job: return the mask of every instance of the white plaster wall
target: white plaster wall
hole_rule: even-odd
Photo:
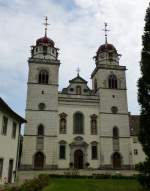
[[[17,153],[18,141],[19,127],[19,123],[17,121],[7,114],[1,111],[0,112],[0,158],[3,158],[3,168],[2,179],[0,180],[0,184],[2,184],[6,181],[7,183],[8,178],[9,159],[13,159],[13,171],[17,170],[16,169],[16,161]],[[7,135],[5,136],[1,134],[2,126],[2,119],[4,114],[8,118]],[[16,139],[12,138],[12,130],[13,122],[16,122],[17,124]],[[14,176],[12,176],[12,182],[14,182]],[[6,180],[5,178],[6,176]]]
[[[28,86],[28,90],[27,105],[26,109],[39,110],[38,106],[40,102],[41,103],[45,103],[46,107],[45,109],[48,110],[57,110],[58,100],[57,101],[58,91],[58,87],[56,86],[44,85],[34,84],[29,84]],[[44,91],[44,94],[42,94],[42,91]]]
[[[134,165],[135,165],[139,163],[144,161],[146,157],[146,156],[143,150],[141,145],[138,140],[138,137],[136,136],[131,136],[131,140],[130,138],[131,142],[132,148],[133,164]],[[134,152],[135,149],[139,150],[138,151],[138,155],[135,155]],[[135,143],[135,138],[137,140]]]
[[[29,71],[28,82],[33,83],[38,83],[38,75],[41,69],[42,70],[47,70],[49,73],[49,84],[58,84],[58,78],[59,66],[57,62],[57,64],[53,64],[37,63],[29,63]]]
[[[45,165],[48,165],[57,164],[57,144],[55,144],[57,138],[58,122],[58,77],[59,61],[52,61],[51,59],[51,63],[29,63],[28,89],[27,92],[26,113],[26,117],[27,123],[25,126],[25,135],[23,144],[22,159],[22,165],[32,165],[33,167],[33,158],[35,154],[35,153],[39,151],[36,147],[37,137],[37,128],[41,123],[44,127],[44,150],[42,150],[42,151],[46,158]],[[42,69],[46,69],[49,73],[49,81],[47,85],[38,84],[38,79],[39,71]],[[45,111],[40,111],[38,107],[39,103],[44,103],[46,106],[44,110]],[[41,94],[43,90],[44,94]]]
[[[129,139],[130,135],[129,126],[129,122],[128,115],[112,114],[100,114],[100,135],[103,136],[112,136],[113,131],[113,127],[116,126],[118,127],[119,131],[119,136],[122,137],[128,137]]]
[[[86,105],[82,105],[82,101],[81,103],[76,103],[76,105],[72,103],[64,104],[59,104],[59,113],[63,113],[63,112],[67,114],[67,134],[59,134],[58,139],[58,152],[59,150],[59,141],[61,141],[63,140],[67,142],[66,151],[66,158],[65,160],[59,159],[58,162],[58,167],[61,168],[69,168],[70,158],[70,148],[69,144],[73,142],[75,137],[79,136],[82,137],[83,137],[84,141],[88,144],[87,153],[87,162],[91,163],[90,164],[90,167],[94,168],[98,168],[99,166],[99,134],[97,135],[91,135],[90,122],[91,118],[89,117],[93,114],[96,114],[98,117],[98,105],[96,106]],[[84,134],[81,135],[73,134],[73,116],[77,111],[82,112],[84,116]],[[98,143],[98,159],[96,160],[92,160],[91,157],[91,142],[92,142],[95,141]],[[59,156],[59,151],[58,153],[58,158]]]
[[[109,165],[111,164],[112,166],[112,156],[114,152],[113,149],[113,141],[112,137],[104,137],[106,138],[101,138],[101,149],[102,161],[101,165]],[[132,163],[132,159],[130,155],[131,150],[130,143],[128,138],[119,138],[119,153],[121,154],[123,161],[122,159],[122,164],[125,165],[133,164]]]
[[[118,113],[124,114],[128,114],[127,99],[126,90],[117,90],[105,89],[101,89],[99,93],[100,95],[100,106],[101,112],[112,113],[111,108],[112,106],[116,106],[118,109]],[[112,97],[115,96],[114,98]]]
[[[99,69],[93,78],[92,83],[94,83],[94,79],[96,78],[97,79],[98,87],[99,88],[108,88],[108,79],[110,74],[112,73],[116,75],[118,82],[118,88],[121,89],[126,89],[126,82],[125,71],[121,70],[106,69],[102,68],[104,69]]]

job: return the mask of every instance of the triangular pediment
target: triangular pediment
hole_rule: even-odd
[[[80,75],[76,75],[78,76],[69,81],[71,83],[87,83],[87,81],[83,79]]]

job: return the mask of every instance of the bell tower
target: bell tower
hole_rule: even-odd
[[[31,56],[28,61],[29,68],[27,88],[26,113],[26,117],[27,123],[25,127],[21,167],[23,169],[49,169],[57,167],[57,146],[56,139],[57,141],[58,119],[58,82],[60,61],[58,59],[58,48],[55,47],[54,41],[47,37],[47,27],[48,25],[46,16],[44,26],[45,24],[45,33],[44,37],[40,38],[36,41],[36,45],[31,46]]]
[[[112,44],[108,43],[107,36],[107,23],[105,23],[105,44],[101,45],[98,49],[96,53],[95,60],[95,64],[96,66],[91,76],[92,80],[92,86],[93,90],[99,97],[99,123],[101,151],[100,156],[101,154],[100,163],[100,168],[110,169],[114,168],[114,165],[116,165],[118,159],[118,168],[127,169],[131,167],[132,161],[130,142],[129,122],[128,113],[127,96],[126,77],[125,72],[127,67],[119,65],[120,55],[116,49]],[[122,153],[123,149],[125,151]]]

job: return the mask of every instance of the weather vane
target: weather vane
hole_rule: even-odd
[[[46,15],[45,19],[45,23],[42,24],[45,26],[45,36],[47,36],[47,29],[49,24],[48,21],[48,17]]]
[[[108,23],[107,22],[103,23],[105,24],[105,28],[103,30],[105,33],[105,44],[107,44],[107,39],[109,30],[107,29]]]

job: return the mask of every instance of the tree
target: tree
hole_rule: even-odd
[[[144,162],[139,164],[138,167],[139,172],[140,170],[139,180],[140,182],[146,190],[150,190],[150,3],[147,9],[146,13],[145,22],[144,33],[142,37],[143,42],[143,46],[141,56],[141,65],[140,63],[141,71],[141,77],[138,82],[138,100],[141,107],[140,123],[139,136],[139,140],[142,145],[144,151],[146,155],[146,158]]]

